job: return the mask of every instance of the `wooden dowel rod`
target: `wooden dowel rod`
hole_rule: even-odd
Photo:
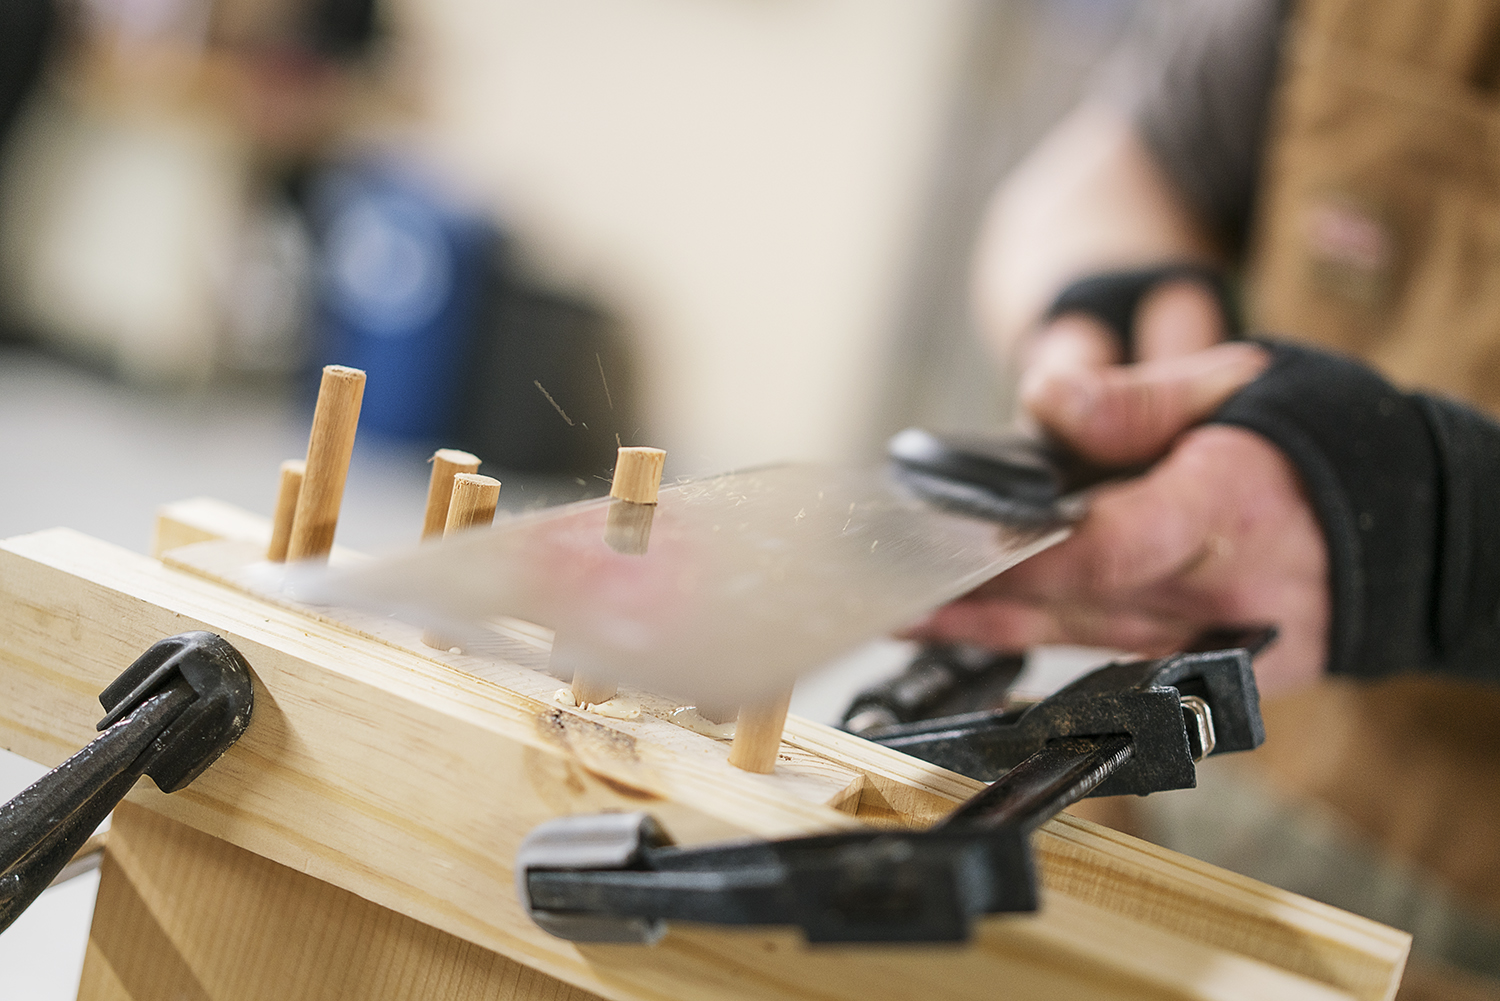
[[[666,452],[660,449],[636,446],[621,447],[618,451],[610,495],[614,500],[606,518],[604,540],[610,548],[624,555],[643,555],[647,552]],[[575,672],[570,688],[577,704],[584,706],[610,701],[617,693],[617,682],[611,678]]]
[[[619,448],[610,494],[614,500],[607,515],[604,541],[615,551],[627,555],[642,555],[647,553],[666,452],[660,449],[633,446]]]
[[[287,556],[287,560],[326,559],[332,547],[359,416],[365,380],[364,371],[343,366],[331,365],[324,368],[310,436],[303,484],[299,493]]]
[[[450,499],[443,530],[443,537],[471,528],[488,526],[492,523],[497,507],[501,483],[492,477],[466,472],[450,476]],[[456,645],[452,640],[429,629],[424,631],[421,638],[424,645],[448,651]]]
[[[619,448],[611,488],[610,497],[639,504],[653,504],[657,502],[666,453],[661,449],[647,447],[630,446]]]
[[[462,473],[474,474],[480,466],[480,460],[469,452],[453,449],[440,449],[435,452],[430,461],[432,465],[422,532],[422,539],[443,536],[447,522],[455,475]]]
[[[365,398],[365,372],[342,365],[330,365],[323,369],[323,383],[318,389],[318,406],[312,414],[312,434],[308,434],[308,467],[303,471],[302,488],[297,494],[297,513],[291,526],[291,540],[287,544],[287,560],[326,560],[333,548],[333,535],[339,526],[339,507],[344,501],[344,483],[350,473],[350,457],[354,452],[354,434],[360,423],[360,404]]]
[[[730,764],[747,771],[767,775],[774,771],[791,697],[791,689],[787,688],[779,697],[767,702],[742,708],[737,720],[735,734],[728,759]]]
[[[655,504],[642,504],[616,499],[612,502],[606,517],[604,540],[611,549],[623,555],[644,555],[648,550],[651,529],[654,521]]]
[[[501,485],[499,480],[472,472],[462,472],[451,477],[451,496],[443,533],[445,537],[468,528],[492,525],[497,506]]]
[[[305,460],[289,459],[281,464],[277,499],[273,519],[272,534],[267,553],[267,560],[278,563],[285,562],[297,505],[306,467]]]

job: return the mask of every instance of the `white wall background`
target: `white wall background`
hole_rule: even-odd
[[[538,254],[550,276],[596,292],[624,314],[639,337],[648,420],[676,473],[708,471],[781,458],[836,458],[860,447],[871,414],[957,69],[970,0],[400,0],[392,11],[413,48],[422,91],[425,145],[513,226]]]

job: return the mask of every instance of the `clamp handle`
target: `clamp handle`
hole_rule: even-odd
[[[165,793],[187,785],[236,741],[248,725],[253,705],[253,690],[248,663],[228,642],[213,633],[198,631],[167,638],[153,645],[99,696],[107,713],[97,726],[100,735],[0,808],[0,932],[9,926],[50,883],[143,773],[150,776]]]

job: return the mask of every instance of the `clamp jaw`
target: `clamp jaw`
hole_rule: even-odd
[[[913,831],[857,831],[773,841],[756,840],[688,848],[675,846],[655,820],[645,813],[580,815],[542,823],[523,843],[516,865],[517,892],[533,919],[544,929],[568,940],[652,943],[673,920],[739,925],[797,925],[811,942],[949,942],[967,939],[973,920],[985,914],[1034,911],[1039,903],[1028,835],[1040,824],[1084,796],[1185,788],[1195,784],[1195,761],[1206,754],[1253,748],[1264,739],[1248,649],[1239,648],[1109,664],[1021,713],[980,713],[882,728],[870,738],[993,783],[930,829]]]
[[[200,630],[171,637],[153,645],[98,696],[107,714],[97,725],[100,735],[0,808],[0,932],[7,928],[52,881],[142,774],[149,775],[163,792],[175,792],[191,782],[223,754],[248,727],[253,703],[252,677],[244,659],[224,638]]]
[[[1251,660],[1273,635],[1269,630],[1236,637],[1239,646],[1182,653],[1155,660],[1113,662],[1071,683],[1047,699],[1019,711],[987,711],[869,728],[860,734],[883,745],[982,780],[993,781],[1049,741],[1119,732],[1130,736],[1138,753],[1089,794],[1098,796],[1140,794],[1195,786],[1195,762],[1210,754],[1255,749],[1265,740]]]

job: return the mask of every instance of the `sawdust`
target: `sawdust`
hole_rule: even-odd
[[[614,409],[613,402],[603,367],[600,355],[596,351],[596,361],[598,367],[610,411]]]
[[[534,380],[534,384],[546,399],[567,424],[569,427],[574,426],[575,422],[569,417],[563,409],[547,390],[543,387],[539,380]]]

